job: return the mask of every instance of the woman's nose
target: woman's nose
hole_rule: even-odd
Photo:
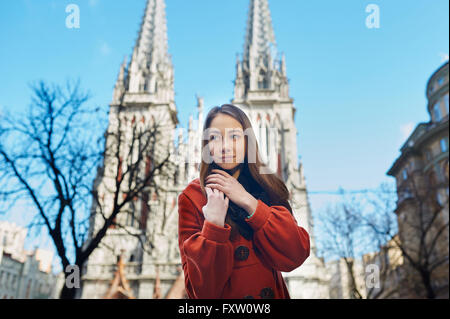
[[[224,152],[227,153],[233,151],[234,147],[233,142],[232,140],[229,140],[225,138],[222,141],[222,151],[226,151]]]

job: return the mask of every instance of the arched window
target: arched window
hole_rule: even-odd
[[[434,105],[433,109],[435,121],[440,121],[442,119],[440,107],[440,101],[439,101]]]
[[[174,174],[174,185],[177,185],[178,183],[179,169],[177,168]]]
[[[258,89],[267,89],[268,87],[268,83],[266,73],[264,70],[261,70],[259,74],[258,81]]]
[[[149,211],[149,203],[148,205],[149,197],[149,192],[147,191],[145,192],[143,192],[141,203],[141,208],[140,225],[140,229],[145,231],[147,226],[147,222]]]

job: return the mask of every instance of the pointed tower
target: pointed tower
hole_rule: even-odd
[[[250,4],[243,56],[242,61],[237,57],[237,74],[235,84],[235,89],[234,104],[238,103],[249,102],[260,99],[261,92],[264,92],[267,97],[280,99],[289,100],[288,92],[284,88],[288,83],[285,72],[283,74],[282,62],[279,58],[277,48],[268,2],[267,0],[251,0]]]
[[[284,54],[280,57],[277,50],[275,35],[272,23],[268,0],[250,0],[249,9],[243,57],[236,60],[236,74],[233,104],[239,106],[248,116],[255,131],[262,158],[271,171],[278,174],[285,182],[291,194],[291,205],[294,211],[294,216],[300,225],[309,231],[311,242],[311,251],[310,256],[302,266],[291,272],[283,274],[287,284],[292,298],[329,298],[328,278],[323,260],[317,257],[312,218],[303,171],[303,166],[297,155],[297,130],[294,120],[296,110],[293,99],[289,97],[289,86],[287,76],[286,58]]]
[[[127,58],[125,57],[123,62],[120,68],[119,74],[114,88],[113,97],[113,102],[111,103],[117,104],[121,103],[121,99],[124,93],[125,93],[126,83],[126,73],[125,75],[126,70],[126,66]]]
[[[164,0],[148,0],[142,24],[129,66],[127,91],[130,93],[126,101],[133,101],[133,95],[137,94],[146,96],[152,103],[165,103],[173,107],[174,95],[174,73],[170,55],[168,53],[167,26],[165,11],[165,4]]]
[[[108,288],[108,277],[113,275],[109,271],[115,264],[119,253],[123,253],[123,272],[129,279],[129,285],[136,293],[136,298],[152,298],[152,287],[158,287],[160,296],[165,294],[171,279],[175,282],[177,278],[176,272],[178,260],[177,229],[176,199],[178,194],[174,187],[176,180],[169,177],[176,175],[172,167],[163,167],[164,172],[157,172],[154,178],[157,187],[149,186],[144,189],[141,197],[135,199],[117,215],[117,222],[123,226],[110,228],[97,249],[94,250],[85,266],[82,279],[83,287],[80,298],[97,298]],[[175,153],[175,133],[178,122],[177,111],[174,100],[174,70],[168,50],[167,28],[164,0],[147,0],[145,10],[135,46],[128,64],[126,59],[122,64],[116,81],[110,106],[108,132],[116,133],[119,127],[123,137],[123,148],[131,148],[133,144],[131,131],[135,130],[151,129],[156,123],[159,135],[153,151],[156,159]],[[109,172],[114,172],[115,162],[105,158],[103,165],[99,170],[94,186],[103,204],[94,201],[89,233],[92,237],[103,221],[103,215],[111,211],[112,195],[116,179]],[[129,234],[145,235],[151,242],[150,248],[144,250],[138,237]],[[154,159],[148,158],[142,168],[143,177]],[[155,274],[155,268],[160,269],[161,273]]]

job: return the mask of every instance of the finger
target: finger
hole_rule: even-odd
[[[212,193],[213,192],[211,188],[207,187],[205,187],[205,191],[206,191],[208,198]]]
[[[223,191],[223,187],[221,185],[217,184],[210,184],[209,186],[213,191],[217,191],[219,190]]]
[[[224,193],[223,192],[219,190],[219,195],[220,199],[224,200]]]
[[[229,198],[227,197],[225,197],[225,202],[228,207],[229,202]]]

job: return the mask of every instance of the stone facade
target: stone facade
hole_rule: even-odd
[[[24,250],[24,242],[27,234],[27,230],[14,224],[7,222],[0,222],[0,299],[45,299],[54,298],[56,294],[57,276],[52,273],[52,266],[53,252],[39,249],[30,252]]]

